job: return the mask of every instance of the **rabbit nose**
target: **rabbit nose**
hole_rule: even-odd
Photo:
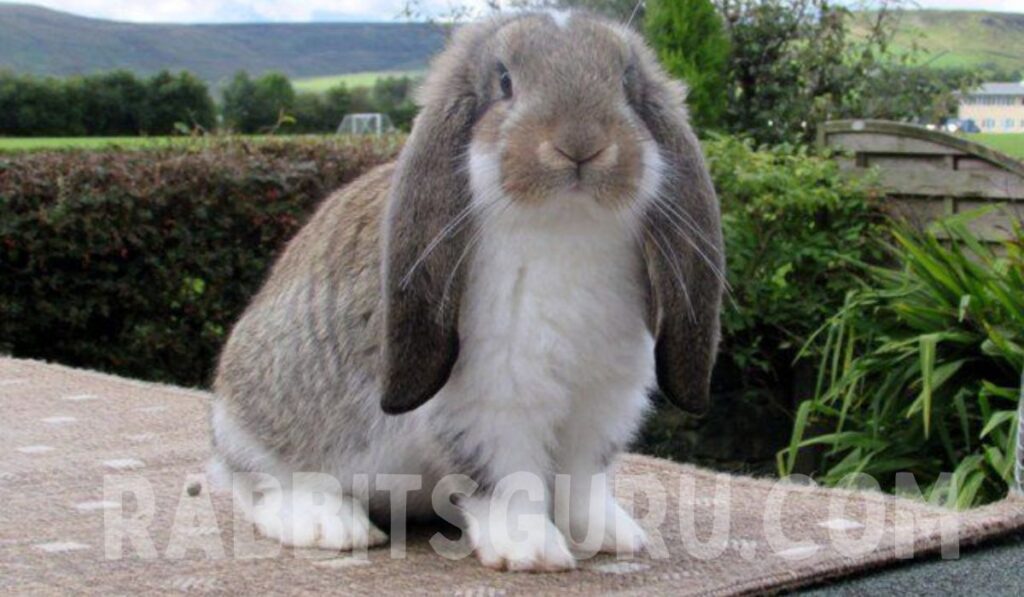
[[[595,159],[603,153],[607,148],[607,146],[602,147],[593,152],[588,155],[577,152],[571,152],[563,149],[559,146],[555,145],[554,148],[557,152],[569,160],[575,163],[578,168]]]
[[[563,156],[578,165],[582,165],[599,156],[609,144],[606,136],[600,127],[592,124],[572,123],[560,126],[552,140],[553,147]]]

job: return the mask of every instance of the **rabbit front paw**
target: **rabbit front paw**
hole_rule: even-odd
[[[578,504],[570,513],[568,527],[563,529],[574,549],[581,553],[592,555],[596,553],[605,553],[626,556],[636,555],[642,552],[647,542],[646,533],[634,519],[613,499],[609,497],[591,504]]]
[[[348,496],[331,494],[316,494],[299,490],[268,492],[252,509],[252,520],[260,534],[289,546],[295,547],[345,551],[376,546],[387,542],[388,536],[370,521],[362,505]]]
[[[567,571],[575,568],[576,562],[561,531],[543,514],[519,514],[508,512],[497,517],[486,511],[480,517],[468,517],[467,534],[477,558],[486,567],[498,570],[533,572],[546,572]]]

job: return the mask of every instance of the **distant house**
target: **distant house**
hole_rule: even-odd
[[[1024,82],[1018,83],[985,83],[978,89],[967,94],[960,102],[959,115],[960,120],[965,121],[972,120],[984,133],[1024,133]]]

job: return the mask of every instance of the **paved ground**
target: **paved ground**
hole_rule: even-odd
[[[1024,534],[1017,534],[988,546],[965,551],[958,560],[933,559],[911,563],[864,576],[859,576],[837,584],[807,591],[803,594],[819,597],[858,595],[954,595],[1017,596],[1024,595]]]

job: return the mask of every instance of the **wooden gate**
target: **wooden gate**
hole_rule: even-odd
[[[963,138],[917,126],[885,121],[849,120],[827,122],[818,130],[819,145],[839,151],[836,158],[844,170],[853,173],[874,169],[886,194],[893,213],[921,225],[943,216],[974,210],[987,205],[997,204],[1001,207],[972,221],[972,228],[983,240],[998,241],[1007,238],[1012,218],[1024,222],[1024,162]]]

